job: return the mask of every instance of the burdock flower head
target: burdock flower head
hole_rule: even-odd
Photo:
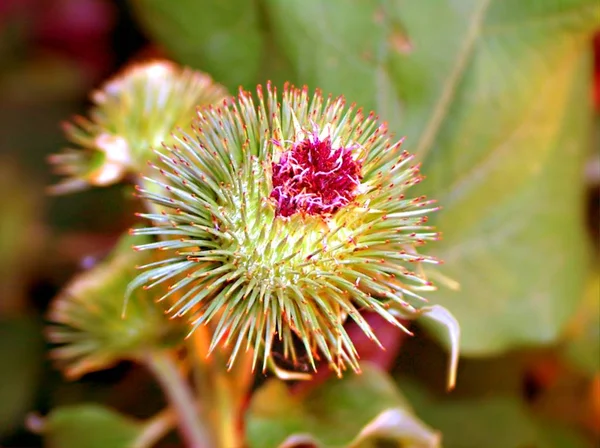
[[[358,354],[343,325],[348,318],[354,320],[369,337],[377,339],[360,310],[375,311],[396,326],[402,326],[397,317],[416,315],[424,300],[419,293],[433,288],[422,272],[421,263],[438,263],[433,257],[417,254],[417,246],[439,237],[427,224],[426,214],[436,209],[428,199],[405,197],[407,191],[422,179],[411,155],[401,149],[401,141],[393,142],[385,125],[372,114],[366,116],[353,105],[348,107],[343,98],[324,98],[321,93],[285,86],[280,99],[276,89],[267,84],[266,96],[260,86],[256,97],[242,90],[237,98],[200,110],[190,134],[182,133],[173,145],[165,145],[156,164],[160,175],[148,177],[152,189],[140,189],[142,197],[161,206],[164,212],[143,214],[154,225],[133,233],[158,236],[160,240],[137,248],[168,250],[172,256],[157,264],[148,265],[129,288],[167,283],[170,289],[165,298],[178,293],[169,310],[174,316],[192,315],[192,329],[208,324],[214,328],[212,346],[223,344],[231,346],[231,364],[240,350],[254,349],[254,363],[260,358],[264,369],[278,340],[284,355],[296,363],[302,351],[314,369],[316,359],[323,357],[338,373],[348,366],[358,371]]]
[[[142,358],[153,350],[173,346],[182,340],[184,335],[182,322],[170,320],[165,316],[162,308],[155,303],[159,290],[148,291],[141,289],[132,294],[125,309],[123,299],[127,285],[135,274],[135,264],[148,261],[153,255],[133,253],[131,247],[133,237],[127,236],[117,246],[109,258],[90,270],[83,273],[70,282],[51,304],[48,315],[50,325],[47,332],[49,340],[57,345],[51,352],[51,356],[68,378],[77,378],[84,374],[109,367],[124,359],[136,360]]]
[[[196,107],[221,101],[227,94],[223,87],[213,82],[208,75],[164,61],[150,61],[129,66],[91,94],[93,104],[89,119],[79,116],[71,123],[63,124],[67,138],[80,148],[67,149],[61,153],[52,155],[49,160],[57,173],[68,177],[52,188],[51,192],[59,194],[85,188],[89,185],[104,186],[119,182],[129,171],[136,173],[143,170],[147,161],[152,155],[152,150],[162,142],[171,140],[171,132],[177,127],[187,127],[194,117]]]

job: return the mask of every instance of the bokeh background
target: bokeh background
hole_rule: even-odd
[[[592,447],[600,438],[600,293],[598,275],[600,176],[600,45],[598,12],[590,1],[523,2],[529,9],[508,3],[489,12],[488,34],[475,41],[477,55],[448,106],[451,117],[428,142],[428,117],[436,114],[436,98],[445,96],[445,80],[456,75],[451,68],[456,42],[443,36],[463,29],[459,16],[476,2],[441,2],[456,13],[457,21],[440,30],[436,17],[451,13],[445,9],[410,7],[400,0],[396,11],[401,19],[406,5],[409,24],[386,20],[387,8],[372,23],[392,33],[378,42],[354,8],[336,9],[343,1],[333,2],[318,15],[315,1],[289,8],[282,2],[259,2],[253,11],[240,11],[240,2],[182,2],[98,0],[0,0],[0,447],[42,447],[42,438],[25,428],[32,415],[42,416],[61,405],[83,402],[101,402],[138,417],[147,417],[162,405],[162,397],[145,371],[128,363],[67,383],[47,359],[48,345],[43,338],[44,316],[49,303],[69,278],[101,261],[122,232],[131,226],[136,205],[129,189],[118,186],[58,197],[47,196],[44,189],[54,182],[45,158],[66,145],[59,123],[88,109],[88,92],[133,59],[165,56],[206,71],[233,91],[237,85],[251,86],[268,78],[314,84],[377,107],[395,132],[427,136],[408,150],[428,150],[432,160],[423,167],[435,186],[449,205],[439,224],[450,236],[438,254],[448,262],[448,276],[466,284],[461,294],[440,299],[464,323],[466,357],[461,361],[458,389],[450,396],[443,395],[444,350],[425,337],[405,341],[392,372],[424,422],[442,431],[449,447]],[[513,128],[515,135],[494,137],[507,150],[477,152],[470,146],[491,144],[479,129],[496,127],[500,134]],[[382,47],[400,55],[386,61],[386,71],[364,69],[364,61],[378,60]],[[460,231],[495,239],[497,227],[508,229],[509,237],[494,242],[464,239]],[[575,67],[541,91],[535,90],[551,73],[570,64]],[[496,51],[507,28],[517,34],[506,52]],[[575,92],[559,105],[535,99],[562,95],[564,89]],[[472,161],[492,166],[479,180],[470,170]],[[559,108],[558,125],[545,123],[543,112]],[[554,139],[551,151],[536,151],[543,139]],[[469,258],[463,250],[467,242],[482,249]],[[466,199],[462,196],[473,182],[480,195]],[[364,40],[373,54],[355,50],[356,40]],[[517,192],[510,186],[542,173]],[[577,63],[555,57],[577,51]],[[489,108],[510,109],[499,116],[484,114]],[[447,169],[468,171],[464,176],[447,175]],[[506,191],[519,197],[507,206]],[[523,218],[542,201],[544,209]],[[403,110],[411,105],[418,113]],[[561,263],[548,263],[551,256]]]

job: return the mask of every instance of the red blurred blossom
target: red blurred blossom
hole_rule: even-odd
[[[107,0],[1,0],[0,5],[0,28],[12,21],[26,23],[28,27],[30,43],[34,45],[34,51],[51,52],[78,63],[84,73],[93,80],[97,80],[107,74],[110,70],[113,60],[110,36],[115,23],[116,13],[113,3]]]
[[[367,361],[373,363],[383,370],[390,370],[395,359],[398,354],[402,344],[407,335],[402,329],[392,324],[376,313],[368,312],[363,315],[372,328],[382,347],[367,337],[363,330],[353,321],[346,323],[346,330],[351,338],[358,352],[361,361]],[[302,395],[306,393],[325,382],[333,373],[326,363],[320,365],[311,380],[305,381],[301,381],[293,385],[291,389],[292,393]],[[408,322],[402,322],[402,325],[407,326]]]

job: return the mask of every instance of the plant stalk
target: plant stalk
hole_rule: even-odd
[[[131,448],[149,448],[153,446],[169,432],[177,423],[176,416],[172,408],[169,407],[162,411],[145,422],[144,428],[133,444]]]
[[[163,352],[152,352],[146,359],[146,364],[155,376],[163,389],[176,415],[180,432],[186,444],[190,448],[209,448],[212,446],[210,442],[210,433],[208,429],[200,418],[194,394],[190,386],[182,376],[171,354]]]
[[[200,326],[190,338],[190,351],[196,377],[199,392],[208,398],[211,405],[211,411],[210,419],[216,440],[219,446],[230,448],[243,448],[243,434],[241,426],[241,415],[246,396],[251,385],[253,376],[251,370],[252,355],[247,353],[241,355],[238,363],[228,370],[226,363],[228,352],[219,347],[209,355],[210,337],[210,329],[206,326]]]

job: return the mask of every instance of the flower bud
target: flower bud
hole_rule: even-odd
[[[178,127],[187,128],[193,119],[196,107],[219,102],[227,95],[225,88],[214,83],[208,75],[186,68],[181,68],[167,61],[152,61],[130,66],[107,82],[91,96],[93,104],[89,118],[75,117],[74,122],[65,124],[64,128],[67,138],[80,148],[66,150],[49,158],[49,162],[54,165],[56,173],[67,177],[50,189],[52,193],[60,194],[82,189],[88,186],[105,186],[119,182],[129,173],[137,174],[146,169],[147,162],[153,158],[153,150],[163,142],[172,142],[171,133]]]
[[[431,199],[406,197],[407,191],[422,179],[411,155],[401,149],[401,141],[393,141],[386,128],[372,113],[366,116],[341,97],[335,99],[285,85],[282,97],[268,84],[265,96],[260,86],[256,96],[244,91],[221,107],[210,107],[200,110],[190,133],[181,133],[160,152],[155,174],[150,173],[146,181],[153,188],[141,189],[141,197],[161,207],[162,212],[143,214],[153,224],[134,233],[159,236],[159,241],[137,247],[141,250],[162,250],[169,254],[160,266],[151,265],[129,286],[132,292],[142,285],[169,285],[165,298],[177,293],[179,300],[171,300],[170,313],[175,316],[193,315],[193,328],[210,323],[214,330],[213,345],[231,345],[231,364],[240,350],[254,349],[254,364],[262,357],[263,370],[272,354],[275,339],[280,341],[284,356],[298,362],[299,344],[312,367],[321,356],[339,373],[347,367],[358,370],[358,354],[343,324],[350,318],[373,340],[377,338],[360,311],[374,311],[393,324],[402,327],[394,307],[404,315],[416,315],[424,300],[420,291],[433,289],[430,282],[420,273],[420,263],[438,263],[435,258],[417,253],[417,247],[439,237],[427,223],[426,214],[437,210]]]

